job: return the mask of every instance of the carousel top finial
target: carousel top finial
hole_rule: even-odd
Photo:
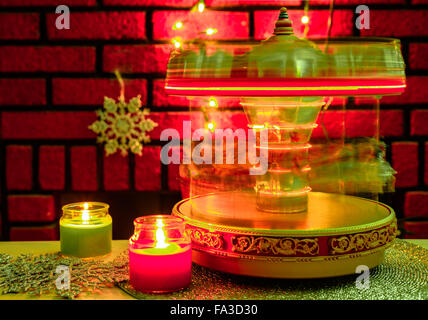
[[[288,19],[288,15],[287,8],[283,7],[280,9],[280,13],[278,19],[275,24],[274,34],[277,35],[292,35],[293,33],[292,22]]]
[[[287,8],[286,7],[282,7],[280,10],[280,14],[279,18],[282,19],[284,18],[288,18]]]

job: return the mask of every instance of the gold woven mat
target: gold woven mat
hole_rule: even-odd
[[[284,279],[265,279],[232,275],[210,270],[194,264],[192,271],[192,283],[187,289],[177,292],[159,295],[151,294],[145,294],[135,291],[126,281],[118,284],[121,289],[138,299],[153,300],[258,300],[383,300],[428,300],[428,250],[397,238],[394,243],[385,253],[385,261],[377,267],[370,270],[370,286],[366,289],[359,289],[355,286],[358,274],[333,278],[321,279],[293,280]]]

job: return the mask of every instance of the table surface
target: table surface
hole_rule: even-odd
[[[28,254],[29,253],[36,255],[48,253],[54,253],[60,251],[60,241],[32,241],[10,242],[4,241],[0,243],[0,253],[13,255],[14,256],[24,253]],[[134,300],[135,298],[129,295],[117,287],[103,289],[101,293],[84,293],[79,295],[78,299],[85,300]],[[45,294],[41,296],[31,296],[24,294],[7,294],[3,295],[0,295],[0,300],[30,300],[43,300],[62,299],[54,294],[50,295]],[[106,259],[106,261],[111,260],[122,252],[128,248],[128,240],[114,240],[112,246],[112,253]],[[428,250],[428,239],[405,239],[409,242],[420,246]]]

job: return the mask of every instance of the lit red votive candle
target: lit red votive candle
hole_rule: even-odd
[[[189,239],[184,232],[184,224],[180,218],[167,215],[154,215],[140,217],[134,220],[135,231],[129,242],[129,271],[130,283],[137,291],[152,293],[163,293],[177,291],[188,287],[191,281],[191,269],[192,261],[191,244]]]

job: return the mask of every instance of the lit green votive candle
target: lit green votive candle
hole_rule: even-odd
[[[97,202],[82,202],[80,203],[74,203],[66,205],[62,208],[63,214],[60,220],[60,233],[61,251],[63,255],[72,256],[83,258],[103,256],[111,252],[112,234],[112,219],[108,212],[108,204]]]

